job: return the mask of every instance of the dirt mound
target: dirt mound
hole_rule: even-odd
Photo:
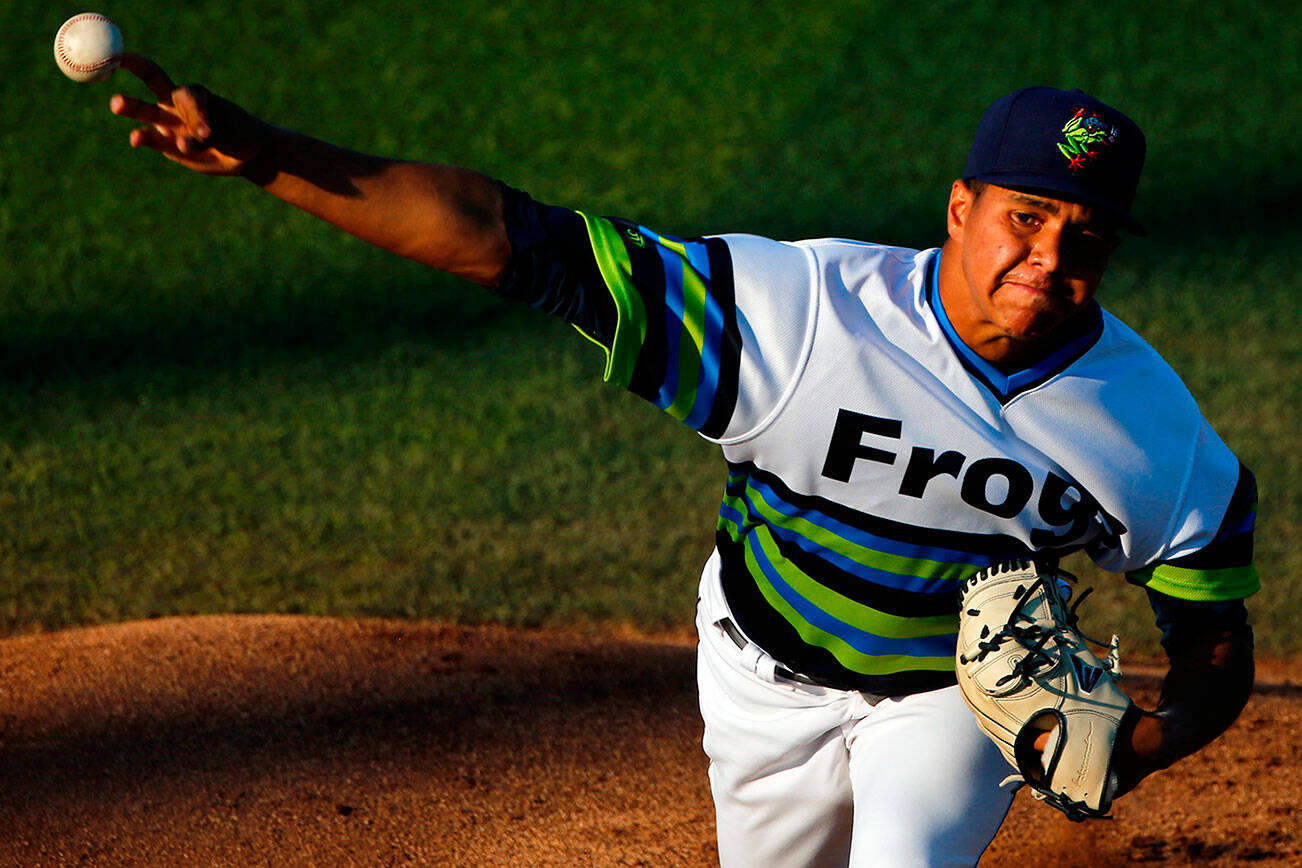
[[[714,859],[713,824],[695,702],[692,641],[686,637],[595,636],[392,621],[243,616],[180,618],[0,639],[0,865],[650,865],[710,865]],[[1076,826],[1022,794],[983,865],[1101,866],[1134,863],[1177,865],[1302,865],[1297,804],[1302,776],[1302,666],[1294,662],[1261,663],[1257,693],[1237,727],[1206,751],[1152,780],[1119,803],[1115,821]],[[1152,704],[1160,670],[1132,665],[1126,683],[1140,701]]]

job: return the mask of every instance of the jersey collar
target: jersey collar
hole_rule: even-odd
[[[983,384],[1004,405],[1018,395],[1040,385],[1070,366],[1097,342],[1104,329],[1100,306],[1094,300],[1065,335],[1065,342],[1057,349],[1031,366],[1010,374],[1001,371],[975,353],[957,334],[944,310],[939,291],[939,266],[941,253],[939,249],[928,264],[927,283],[927,297],[945,336],[963,365],[973,377]]]

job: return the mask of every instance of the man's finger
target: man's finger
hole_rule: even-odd
[[[200,85],[191,85],[173,91],[174,103],[172,107],[198,140],[205,141],[212,135],[208,124],[206,106],[208,91]]]
[[[177,148],[175,138],[149,126],[132,130],[129,140],[133,148],[145,147],[155,150],[172,159],[179,159],[181,155]]]
[[[176,115],[161,107],[154,104],[122,95],[115,95],[110,100],[109,108],[111,112],[117,115],[129,118],[144,124],[165,126],[175,124],[177,120]]]
[[[137,77],[144,83],[160,102],[166,104],[170,103],[171,93],[175,88],[175,84],[165,71],[154,61],[138,54],[124,53],[119,58],[120,66]]]
[[[196,138],[192,136],[181,136],[176,138],[176,145],[179,153],[186,156],[194,156],[202,153],[209,148],[207,141]]]

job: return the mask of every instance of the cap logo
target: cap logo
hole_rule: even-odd
[[[1069,162],[1069,169],[1074,172],[1078,172],[1098,157],[1101,151],[1115,142],[1118,134],[1117,127],[1107,123],[1096,113],[1080,107],[1061,129],[1067,143],[1057,143],[1059,149]]]

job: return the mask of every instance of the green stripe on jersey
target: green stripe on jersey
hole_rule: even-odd
[[[866,675],[885,675],[913,671],[952,671],[954,666],[953,655],[938,657],[921,657],[906,655],[867,655],[857,650],[844,640],[825,631],[808,622],[767,582],[762,581],[757,583],[761,593],[773,608],[787,620],[807,644],[827,650],[843,666],[853,672]],[[745,547],[746,564],[751,576],[761,576],[763,571],[755,561],[749,547]]]
[[[646,335],[646,313],[644,304],[632,281],[632,265],[625,247],[617,229],[610,221],[603,218],[593,218],[582,212],[578,212],[585,222],[598,268],[617,308],[617,321],[615,337],[607,351],[607,361],[604,379],[625,388],[631,384],[637,359]]]
[[[1130,581],[1175,598],[1195,602],[1213,602],[1242,599],[1260,590],[1260,579],[1255,565],[1206,570],[1201,570],[1178,567],[1167,564],[1159,564],[1153,567],[1129,573],[1127,577]]]
[[[909,639],[957,633],[958,628],[958,613],[924,617],[891,615],[853,600],[817,582],[783,557],[768,528],[760,527],[754,534],[754,538],[769,561],[792,590],[834,618],[880,637],[895,639]],[[758,583],[770,584],[762,570],[752,575]]]

